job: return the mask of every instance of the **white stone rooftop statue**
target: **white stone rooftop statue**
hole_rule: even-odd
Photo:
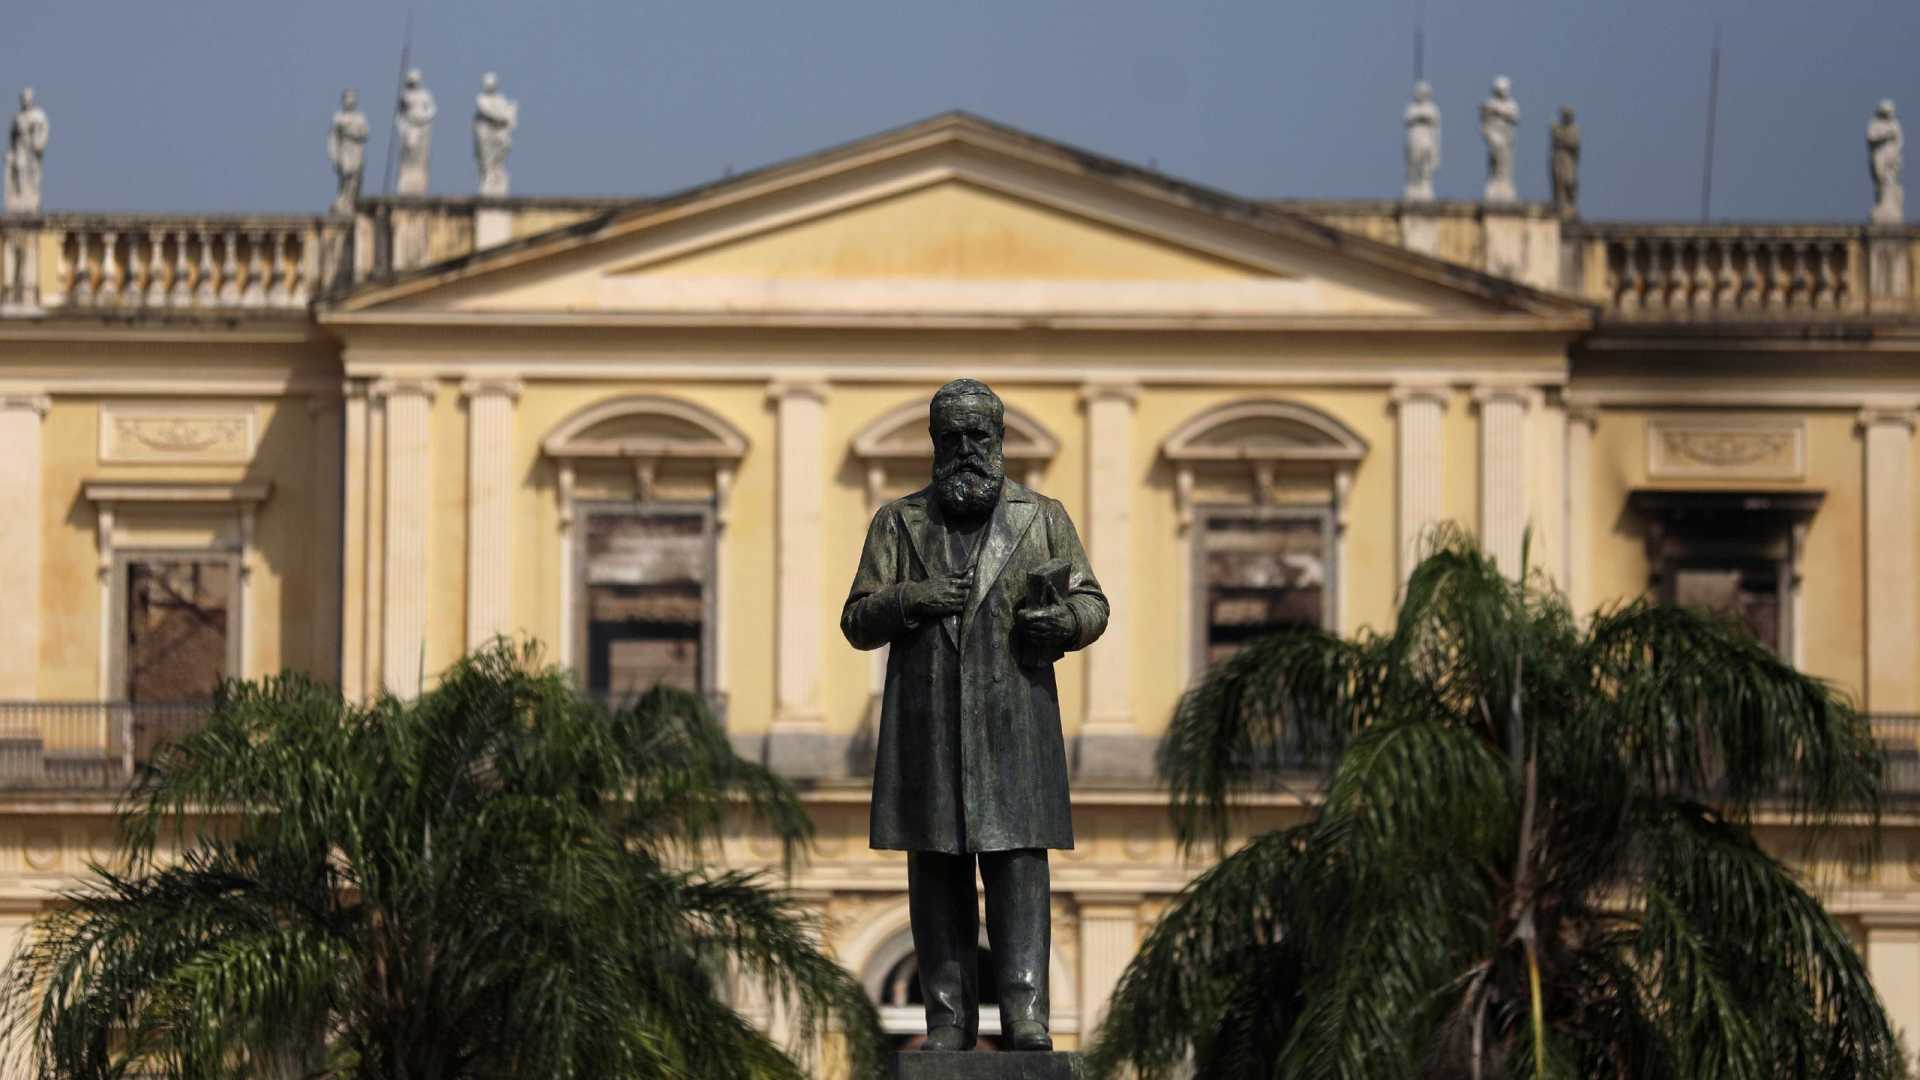
[[[1520,110],[1512,95],[1510,79],[1500,75],[1493,82],[1491,96],[1480,105],[1481,131],[1487,147],[1488,170],[1483,199],[1490,203],[1509,203],[1518,200],[1514,183],[1513,156],[1515,135],[1520,118]]]
[[[34,91],[30,87],[22,90],[20,96],[20,110],[13,119],[6,161],[5,194],[5,210],[16,213],[37,213],[41,210],[44,154],[49,140],[50,129],[46,112],[35,103]]]
[[[1418,81],[1413,88],[1413,99],[1404,113],[1406,173],[1404,197],[1407,201],[1431,201],[1434,197],[1434,180],[1440,160],[1440,112],[1433,100],[1432,86],[1424,81]]]
[[[1904,191],[1901,179],[1903,164],[1903,135],[1892,100],[1882,100],[1867,127],[1870,172],[1875,192],[1875,202],[1869,218],[1873,224],[1898,225],[1904,221]]]
[[[336,172],[338,185],[330,210],[334,214],[351,214],[357,204],[362,186],[365,162],[365,148],[369,138],[369,124],[364,114],[359,110],[357,92],[349,89],[342,92],[340,109],[333,116],[328,137],[328,156]]]
[[[477,97],[473,128],[475,161],[478,169],[480,194],[490,196],[505,196],[509,193],[510,178],[505,165],[517,123],[517,103],[498,93],[498,77],[490,71],[483,78],[481,93]]]
[[[397,106],[395,125],[399,146],[399,161],[394,190],[402,194],[425,194],[429,183],[431,126],[438,111],[432,93],[425,87],[422,74],[417,68],[407,72]]]

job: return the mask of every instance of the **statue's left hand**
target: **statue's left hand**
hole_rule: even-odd
[[[1064,648],[1072,643],[1077,632],[1073,614],[1064,604],[1051,604],[1046,606],[1024,608],[1015,612],[1017,630],[1026,644],[1049,648]]]

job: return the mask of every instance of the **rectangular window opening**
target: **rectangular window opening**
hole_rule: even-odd
[[[1294,627],[1330,627],[1334,566],[1330,508],[1203,508],[1195,525],[1195,545],[1198,664],[1202,670],[1230,657],[1251,641]]]
[[[132,558],[125,563],[125,699],[138,705],[202,702],[210,700],[220,680],[230,673],[234,566],[230,560],[181,557]]]
[[[713,576],[713,531],[711,514],[706,508],[666,508],[600,507],[585,511],[579,577],[584,679],[589,690],[617,701],[640,695],[658,684],[700,693],[711,692],[711,587]]]

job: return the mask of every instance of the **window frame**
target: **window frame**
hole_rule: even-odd
[[[1188,594],[1191,613],[1188,656],[1192,681],[1203,677],[1210,667],[1207,661],[1210,606],[1207,602],[1206,539],[1211,523],[1223,520],[1257,521],[1316,520],[1321,526],[1327,579],[1322,588],[1321,629],[1336,633],[1339,625],[1338,599],[1340,575],[1344,572],[1339,560],[1338,511],[1333,501],[1327,503],[1273,504],[1208,503],[1194,506],[1190,533]]]
[[[702,584],[699,677],[699,693],[713,704],[717,712],[723,711],[724,696],[717,688],[719,671],[716,645],[719,637],[717,598],[720,574],[718,509],[711,500],[684,499],[656,500],[582,499],[574,501],[574,524],[569,542],[571,547],[572,579],[567,585],[572,598],[572,636],[577,645],[567,662],[582,687],[591,691],[591,608],[589,597],[587,541],[592,517],[605,516],[640,519],[698,516],[701,520],[706,576]]]

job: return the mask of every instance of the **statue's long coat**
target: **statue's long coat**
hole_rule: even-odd
[[[1007,480],[980,545],[974,586],[963,614],[910,624],[902,604],[902,585],[952,571],[937,500],[928,488],[885,505],[871,523],[856,577],[842,613],[842,631],[857,649],[891,645],[879,732],[870,822],[872,848],[946,853],[1073,847],[1066,761],[1052,661],[1024,667],[1015,637],[1015,610],[1025,602],[1028,574],[1051,558],[1066,558],[1071,568],[1065,602],[1073,611],[1078,632],[1069,649],[1084,648],[1104,631],[1109,608],[1062,504]]]

